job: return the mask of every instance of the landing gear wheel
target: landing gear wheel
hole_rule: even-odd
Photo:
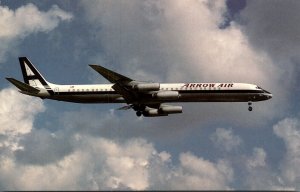
[[[142,114],[142,112],[141,111],[137,111],[136,114],[139,118]]]
[[[249,111],[252,111],[253,109],[250,105],[248,108]]]
[[[253,110],[252,106],[252,102],[250,100],[248,103],[249,108],[248,106],[248,111],[252,111]]]

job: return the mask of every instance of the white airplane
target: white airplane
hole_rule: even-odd
[[[158,116],[165,116],[176,113],[182,113],[182,106],[175,106],[164,103],[185,102],[248,102],[248,110],[252,112],[252,102],[267,100],[272,98],[272,94],[254,84],[236,83],[173,83],[167,84],[147,82],[137,81],[117,73],[98,65],[89,65],[96,71],[113,84],[67,85],[59,85],[48,82],[26,57],[20,57],[19,60],[25,84],[13,78],[5,78],[18,88],[21,93],[45,99],[50,99],[69,102],[84,103],[128,103],[125,107],[118,108],[126,110],[131,108],[135,110],[137,116],[153,117]]]

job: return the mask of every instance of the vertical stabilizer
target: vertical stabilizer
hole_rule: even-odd
[[[45,79],[40,73],[29,60],[28,58],[24,57],[19,57],[19,60],[23,76],[24,80],[25,83],[33,87],[42,87],[49,88],[48,82]]]

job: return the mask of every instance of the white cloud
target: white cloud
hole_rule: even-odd
[[[8,147],[14,150],[18,148],[18,142],[20,138],[24,135],[28,133],[32,130],[33,123],[35,115],[45,110],[42,100],[28,96],[22,95],[21,93],[17,92],[15,88],[5,88],[0,91],[0,135],[2,136],[0,140],[0,147]]]
[[[174,172],[170,181],[169,182],[171,189],[182,190],[196,190],[203,189],[207,190],[212,189],[216,190],[217,189],[230,189],[228,184],[232,181],[233,177],[233,171],[229,163],[223,160],[219,160],[216,164],[202,158],[199,158],[194,155],[190,153],[182,153],[180,156],[180,166],[176,168]]]
[[[89,136],[76,137],[76,150],[62,159],[58,161],[45,165],[35,165],[21,164],[14,160],[14,156],[3,156],[0,160],[0,169],[1,173],[0,180],[4,189],[16,190],[20,189],[31,190],[76,190],[80,189],[91,190],[105,190],[129,189],[134,190],[157,189],[221,189],[228,188],[228,184],[232,179],[233,171],[227,161],[221,160],[215,163],[197,157],[189,153],[184,153],[180,155],[180,165],[171,164],[171,155],[164,151],[158,153],[152,144],[143,139],[133,138],[121,143],[109,139],[101,138],[93,138]]]
[[[274,127],[274,132],[286,142],[288,151],[282,167],[282,174],[276,178],[268,166],[267,155],[263,148],[254,148],[253,154],[244,161],[244,167],[235,170],[227,159],[208,160],[188,152],[180,152],[178,164],[173,162],[176,158],[167,151],[158,151],[154,144],[143,139],[132,138],[132,134],[160,137],[168,134],[173,140],[179,134],[203,120],[224,118],[228,123],[228,114],[242,123],[253,125],[253,119],[262,118],[270,111],[270,106],[254,114],[236,117],[237,111],[228,112],[228,105],[212,109],[214,105],[201,105],[205,114],[199,115],[199,106],[196,113],[193,111],[185,115],[175,117],[167,122],[157,119],[132,121],[128,118],[132,113],[120,117],[113,113],[105,115],[88,111],[73,111],[64,113],[61,120],[62,129],[54,133],[47,131],[33,129],[33,121],[36,114],[45,110],[40,100],[27,97],[9,89],[3,89],[0,96],[7,98],[0,101],[6,115],[0,115],[1,133],[1,145],[16,149],[18,144],[25,149],[12,153],[2,153],[0,157],[0,186],[8,190],[51,190],[62,189],[69,190],[130,189],[134,190],[157,189],[230,189],[237,171],[244,171],[249,174],[247,187],[265,189],[274,186],[298,186],[299,181],[298,160],[298,121],[293,119],[281,122]],[[128,73],[136,77],[174,81],[211,80],[220,81],[246,81],[265,85],[273,89],[278,83],[279,73],[277,67],[265,53],[257,51],[237,24],[233,23],[229,28],[222,30],[218,28],[225,10],[225,1],[126,1],[99,1],[87,2],[83,1],[91,24],[96,28],[95,35],[102,44],[106,55],[100,55],[103,61],[121,63]],[[18,26],[14,32],[9,28],[1,33],[4,44],[13,42],[35,32],[47,32],[53,30],[60,22],[69,20],[71,15],[54,6],[47,12],[39,11],[34,5],[30,4],[13,11],[5,7],[1,7],[3,17]],[[217,147],[223,146],[225,150],[230,151],[240,147],[242,140],[238,135],[233,134],[232,130],[218,129],[211,137]],[[12,98],[20,98],[13,102],[7,99],[8,94]],[[19,121],[8,122],[12,115]],[[6,53],[0,47],[0,59]],[[30,14],[36,16],[34,20],[27,19]],[[285,126],[290,128],[286,130],[278,129]],[[25,17],[24,24],[19,18]],[[42,21],[49,22],[45,26]],[[160,129],[166,126],[170,129]],[[33,108],[27,107],[34,104]]]
[[[230,151],[237,149],[242,143],[242,139],[237,135],[234,135],[232,131],[232,129],[217,128],[215,133],[212,134],[210,138],[216,147],[223,150],[224,149],[229,152]]]
[[[247,106],[236,105],[230,104],[230,113],[227,105],[218,104],[219,110],[214,109],[213,104],[205,105],[199,104],[206,113],[198,117],[199,107],[189,106],[188,110],[184,110],[191,122],[204,122],[225,119],[230,119],[243,126],[264,123],[280,113],[284,113],[286,106],[286,92],[277,86],[281,75],[277,67],[266,53],[254,49],[239,25],[233,22],[230,27],[221,30],[218,26],[223,22],[223,14],[226,10],[226,1],[196,1],[192,0],[178,1],[125,1],[90,1],[81,3],[84,8],[87,21],[90,23],[92,33],[103,49],[102,53],[89,59],[93,62],[102,61],[104,65],[123,74],[139,80],[149,80],[161,82],[223,82],[241,82],[257,84],[270,91],[282,100],[272,100],[254,105],[255,113],[250,114],[258,121],[252,121],[247,110]],[[240,114],[240,118],[236,119],[236,114]],[[283,110],[272,110],[279,107]]]
[[[170,81],[202,80],[211,81],[240,81],[258,83],[270,85],[271,83],[267,76],[272,73],[273,77],[277,76],[276,68],[271,62],[267,56],[260,52],[256,52],[249,43],[246,36],[242,32],[238,25],[233,25],[225,30],[218,28],[219,24],[223,22],[223,14],[226,10],[225,1],[199,1],[189,0],[187,1],[127,1],[126,3],[105,1],[95,1],[83,2],[86,12],[87,17],[97,30],[99,39],[107,53],[106,57],[120,57],[118,63],[132,69],[131,72],[137,72],[143,69],[149,69],[146,74],[163,69],[163,73],[167,74],[165,80]],[[102,26],[101,30],[97,27]]]
[[[265,153],[264,149],[260,148],[254,148],[253,151],[253,156],[248,159],[246,164],[248,169],[250,170],[253,169],[263,167],[266,165],[266,151]]]
[[[27,36],[33,33],[42,32],[48,32],[56,28],[61,21],[68,21],[72,18],[71,14],[62,10],[57,6],[53,5],[51,9],[46,12],[41,11],[34,5],[30,3],[19,8],[15,10],[11,10],[8,6],[0,6],[0,29],[1,27],[0,35],[0,39],[1,43],[0,48],[0,62],[4,62],[8,50],[14,48],[18,42],[18,41],[23,39]]]
[[[298,119],[296,118],[286,118],[276,124],[273,128],[274,131],[277,136],[283,139],[284,142],[287,150],[286,154],[282,163],[281,169],[283,180],[284,183],[291,186],[295,186],[299,191],[300,187],[300,170],[299,166],[300,162],[300,123]]]

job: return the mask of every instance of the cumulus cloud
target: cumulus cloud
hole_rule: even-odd
[[[90,1],[81,3],[85,11],[85,17],[90,24],[90,29],[96,41],[101,43],[102,53],[90,58],[92,63],[100,62],[104,65],[123,74],[139,80],[150,80],[158,82],[236,82],[255,83],[272,92],[277,97],[285,99],[286,92],[278,89],[278,83],[280,75],[280,71],[267,54],[254,48],[238,24],[234,22],[228,27],[220,30],[219,26],[223,21],[223,15],[226,11],[226,1],[199,1],[189,0],[187,1],[126,1],[126,3],[118,1]],[[188,122],[199,122],[230,119],[244,126],[262,123],[283,112],[286,106],[284,102],[278,103],[276,99],[253,106],[256,112],[251,114],[255,118],[262,118],[254,123],[248,116],[247,106],[218,104],[220,110],[215,110],[213,104],[207,105],[201,105],[201,110],[206,112],[198,117],[199,106],[188,106],[188,110],[184,110]],[[281,105],[281,111],[272,109]],[[235,119],[237,112],[242,118]]]
[[[180,165],[172,164],[170,154],[164,151],[158,152],[152,144],[143,139],[137,138],[130,139],[125,142],[117,142],[109,139],[101,138],[92,138],[88,136],[81,136],[77,135],[75,139],[77,140],[76,146],[76,150],[62,159],[44,166],[32,164],[28,165],[20,164],[13,160],[13,157],[5,156],[0,159],[1,164],[0,168],[1,172],[0,180],[4,189],[46,190],[53,190],[57,189],[74,190],[83,189],[94,190],[129,189],[134,190],[157,189],[222,189],[227,188],[233,176],[233,171],[227,161],[221,160],[216,163],[211,162],[198,157],[190,153],[182,153],[180,156]]]
[[[221,189],[228,188],[233,177],[233,171],[228,161],[222,159],[214,163],[192,154],[188,152],[180,154],[179,164],[173,163],[171,154],[166,151],[159,151],[149,142],[141,138],[131,138],[116,142],[117,138],[111,139],[97,136],[87,132],[83,132],[78,129],[71,130],[75,124],[70,124],[68,128],[53,132],[43,129],[36,129],[33,125],[36,115],[45,110],[42,100],[18,93],[14,88],[6,88],[0,91],[1,104],[0,102],[1,113],[0,120],[1,124],[0,169],[1,173],[0,180],[1,190],[16,190],[20,189],[31,190],[49,190],[62,189],[69,190],[88,189],[92,190],[107,189],[130,189],[134,190],[157,189]],[[87,129],[85,125],[80,124],[82,128]],[[112,112],[109,116],[115,116]]]
[[[5,88],[0,91],[0,133],[1,137],[0,142],[0,147],[7,147],[13,150],[19,149],[18,143],[20,138],[31,131],[33,126],[33,122],[35,117],[38,113],[43,112],[45,108],[41,100],[37,98],[32,97],[23,95],[19,93],[13,88]]]
[[[172,180],[170,182],[169,180],[171,189],[183,190],[204,189],[230,189],[228,185],[233,179],[233,170],[228,162],[220,159],[217,163],[213,163],[209,161],[202,158],[199,158],[194,155],[190,153],[182,153],[180,156],[180,166],[176,168],[173,174]]]
[[[120,2],[95,1],[82,4],[86,9],[87,18],[96,26],[101,26],[98,37],[108,54],[103,56],[112,57],[120,57],[117,65],[121,65],[134,70],[133,72],[137,72],[143,68],[148,69],[146,74],[163,69],[163,73],[167,75],[164,80],[171,81],[183,81],[194,79],[198,80],[233,81],[247,81],[267,84],[269,80],[266,77],[266,73],[271,73],[276,76],[276,69],[266,55],[256,52],[250,45],[246,37],[238,26],[234,25],[224,30],[218,27],[223,20],[223,14],[226,10],[226,6],[224,1],[132,1],[124,3]],[[251,68],[251,73],[247,70]],[[156,55],[155,59],[152,55]]]
[[[300,47],[299,40],[299,35],[300,29],[299,25],[297,25],[300,14],[298,10],[299,10],[300,6],[300,2],[291,0],[285,1],[276,0],[276,1],[268,1],[251,1],[247,2],[247,6],[245,8],[241,13],[241,18],[243,21],[243,30],[249,38],[251,43],[257,48],[265,51],[272,56],[272,58],[276,59],[277,64],[279,64],[284,68],[287,64],[281,62],[288,62],[287,58],[292,58],[294,57],[299,58],[298,51]]]
[[[18,42],[18,41],[23,39],[27,36],[33,33],[42,32],[48,32],[56,28],[61,21],[68,21],[72,18],[72,14],[64,11],[54,4],[47,12],[40,11],[36,6],[30,3],[19,8],[15,10],[13,10],[6,6],[0,6],[0,25],[1,29],[0,34],[0,39],[1,43],[0,48],[0,62],[4,61],[7,54],[8,50],[14,47]]]
[[[254,148],[253,151],[253,156],[251,157],[247,160],[247,164],[246,164],[248,169],[250,170],[258,167],[264,167],[266,164],[266,151],[265,153],[264,149],[260,148]]]
[[[232,129],[217,128],[215,133],[212,134],[210,138],[216,147],[220,149],[224,149],[224,150],[229,152],[230,151],[236,149],[241,145],[242,141],[242,140],[238,135],[234,135],[232,131]]]
[[[298,119],[296,118],[286,118],[276,124],[273,128],[274,132],[278,137],[282,138],[285,144],[287,150],[286,154],[282,163],[281,170],[283,178],[283,182],[288,185],[290,186],[294,186],[297,188],[295,189],[300,189],[300,169],[298,165],[299,165],[300,161],[300,123]]]
[[[254,148],[252,155],[244,157],[243,167],[234,167],[228,159],[209,160],[201,156],[185,151],[179,151],[179,160],[167,150],[158,150],[153,141],[161,138],[173,140],[196,125],[201,128],[200,122],[217,121],[223,118],[228,122],[228,116],[246,126],[259,122],[258,118],[264,119],[266,113],[273,117],[275,111],[261,103],[259,112],[243,115],[233,108],[228,113],[228,105],[218,104],[217,111],[214,104],[200,105],[203,113],[199,115],[199,107],[189,106],[184,115],[170,118],[166,121],[159,119],[132,119],[133,113],[119,115],[113,110],[106,114],[87,110],[63,112],[58,123],[63,128],[54,132],[48,130],[32,128],[35,115],[45,109],[40,100],[22,96],[9,88],[2,90],[1,114],[0,147],[1,152],[0,161],[0,186],[5,190],[54,190],[58,189],[73,190],[105,190],[129,189],[133,190],[160,189],[232,189],[231,185],[235,182],[236,172],[243,172],[247,173],[246,181],[235,185],[248,187],[252,189],[276,189],[291,186],[299,187],[298,154],[297,146],[298,120],[287,119],[274,126],[274,132],[285,141],[288,151],[281,168],[281,175],[269,169],[267,152],[261,147]],[[120,66],[124,74],[130,74],[133,78],[169,81],[240,81],[257,83],[275,90],[281,74],[269,54],[257,50],[250,37],[244,34],[244,29],[234,22],[227,29],[220,29],[218,25],[224,21],[222,15],[226,10],[225,1],[125,1],[83,1],[86,17],[91,24],[91,34],[103,47],[103,53],[90,59],[94,61],[98,59],[106,64],[117,65],[109,68],[116,69]],[[33,33],[51,31],[62,21],[68,21],[72,16],[55,6],[46,12],[39,11],[34,5],[30,4],[13,11],[6,7],[1,7],[2,15],[17,26],[12,36],[8,29],[0,33],[2,41],[12,43]],[[230,129],[219,128],[210,136],[217,147],[229,152],[238,148],[244,141]],[[35,20],[31,21],[24,13],[34,16]],[[8,122],[11,115],[18,121]],[[2,152],[4,148],[9,149],[11,153]],[[13,98],[13,102],[7,99],[7,95]],[[17,22],[24,16],[24,22]],[[49,22],[46,26],[42,21]],[[34,105],[30,109],[27,105]],[[237,119],[236,114],[241,115]]]
[[[251,45],[258,51],[268,54],[275,65],[278,66],[280,73],[278,85],[280,85],[280,89],[297,89],[297,83],[299,80],[299,70],[300,56],[299,58],[300,41],[299,36],[300,28],[298,24],[300,2],[291,0],[285,1],[275,0],[277,1],[261,1],[247,1],[247,5],[241,13],[241,27],[243,32],[248,38]],[[299,98],[298,92],[294,93],[287,91],[284,96],[281,92],[286,92],[284,91],[276,90],[276,100],[280,103],[290,104],[286,102],[287,96],[291,98]]]

